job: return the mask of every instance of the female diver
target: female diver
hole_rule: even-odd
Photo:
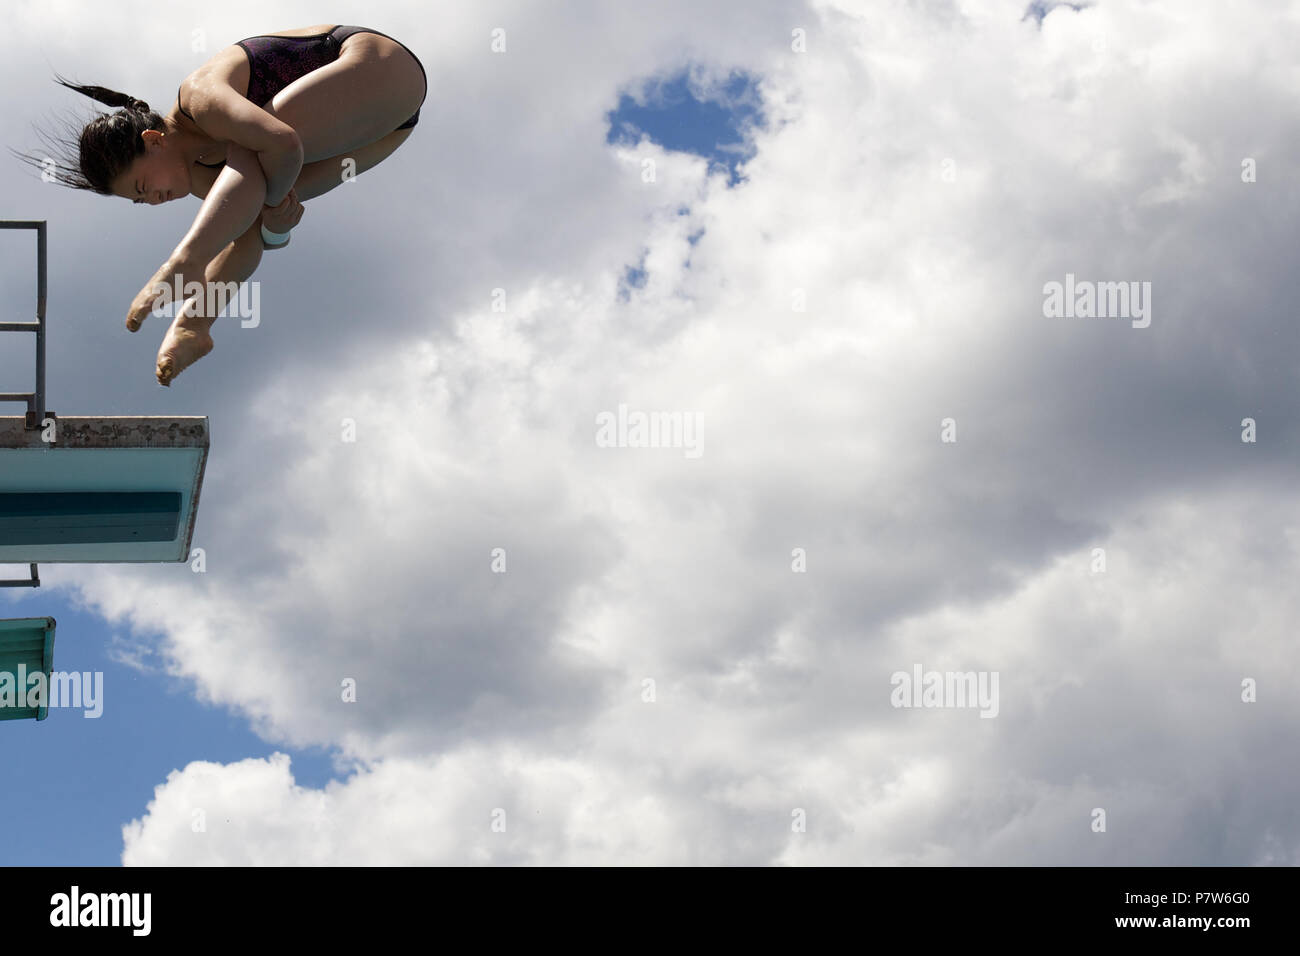
[[[137,331],[157,300],[158,288],[202,278],[205,283],[241,283],[253,274],[265,249],[278,248],[302,216],[302,204],[383,161],[411,135],[428,88],[424,68],[412,52],[389,36],[364,27],[327,24],[247,38],[220,51],[182,81],[174,107],[163,117],[135,98],[103,88],[58,82],[120,110],[98,116],[80,133],[77,162],[56,163],[55,178],[66,185],[155,205],[193,194],[204,201],[190,229],[134,300],[126,317],[127,329]],[[207,317],[197,296],[179,308],[158,352],[155,376],[163,386],[213,348],[209,330],[216,316]]]

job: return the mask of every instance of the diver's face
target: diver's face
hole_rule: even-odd
[[[147,130],[142,135],[145,145],[145,153],[134,160],[131,166],[112,183],[113,193],[134,202],[156,205],[188,195],[192,187],[185,161],[170,138],[155,130]]]

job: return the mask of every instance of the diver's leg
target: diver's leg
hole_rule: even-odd
[[[208,264],[204,279],[209,283],[243,282],[253,274],[260,263],[263,250],[263,244],[261,234],[261,219],[260,214],[258,220],[243,234],[231,243]]]
[[[336,157],[305,164],[294,186],[300,202],[304,202],[328,192],[345,181],[376,166],[394,152],[410,135],[412,130],[408,128],[394,131],[370,144]]]
[[[397,42],[375,34],[359,33],[345,39],[338,59],[299,78],[280,91],[263,109],[293,127],[303,145],[303,164],[346,155],[391,134],[419,109],[425,93],[424,74],[414,57]]]
[[[260,263],[262,253],[261,220],[260,214],[254,224],[217,255],[206,267],[204,289],[200,296],[187,298],[179,309],[160,346],[156,364],[156,376],[160,384],[169,385],[176,375],[212,351],[214,344],[209,330],[232,296],[238,292],[239,284],[251,277]],[[213,303],[208,302],[208,290],[214,290]]]

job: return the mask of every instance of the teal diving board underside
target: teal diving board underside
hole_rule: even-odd
[[[188,560],[209,445],[207,417],[57,417],[53,444],[42,441],[40,430],[27,431],[22,416],[0,417],[0,563],[106,563],[183,561]]]
[[[96,492],[12,493],[0,492],[0,539],[12,545],[94,544],[173,541],[177,534],[182,496],[176,492]]]
[[[19,702],[26,705],[28,695],[17,693],[20,676],[24,681],[24,690],[31,687],[30,675],[40,672],[45,674],[45,685],[48,689],[53,666],[53,651],[56,621],[49,617],[0,620],[0,720],[25,719],[45,720],[48,712],[48,706],[18,706]]]

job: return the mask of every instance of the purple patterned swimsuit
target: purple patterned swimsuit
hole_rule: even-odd
[[[297,37],[255,36],[237,42],[244,51],[250,64],[250,77],[246,99],[261,107],[270,102],[277,93],[302,76],[338,59],[343,41],[356,33],[372,33],[392,39],[410,53],[425,76],[427,97],[427,74],[419,60],[404,44],[376,30],[357,26],[339,25],[327,33]],[[416,113],[396,129],[411,129],[418,123],[420,108]],[[193,119],[190,113],[181,106],[181,112]]]

